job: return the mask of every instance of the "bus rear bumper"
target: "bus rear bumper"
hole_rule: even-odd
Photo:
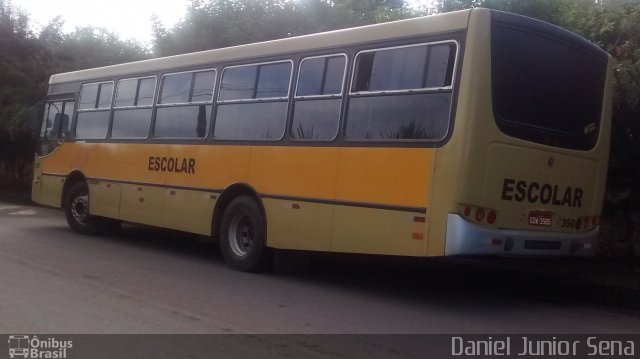
[[[595,256],[599,237],[599,226],[589,232],[575,233],[564,233],[486,228],[467,221],[457,214],[448,214],[446,240],[445,255],[493,255],[516,256],[569,256],[586,257]]]

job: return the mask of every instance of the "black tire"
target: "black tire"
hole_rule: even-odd
[[[83,182],[79,182],[72,185],[66,196],[64,210],[67,222],[74,231],[81,234],[98,234],[102,228],[100,225],[100,219],[89,214],[89,193],[87,184]]]
[[[266,246],[266,222],[259,206],[253,198],[248,196],[241,196],[236,198],[228,205],[223,214],[221,222],[220,233],[220,245],[223,256],[227,264],[231,267],[237,270],[249,272],[255,272],[267,270],[271,262],[271,252]]]

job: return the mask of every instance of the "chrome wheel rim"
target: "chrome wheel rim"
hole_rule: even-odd
[[[233,218],[230,224],[228,236],[230,246],[235,255],[242,257],[248,253],[254,242],[255,230],[254,224],[251,218],[247,215],[240,215]]]
[[[88,195],[80,195],[82,196],[75,197],[71,204],[71,213],[73,217],[77,222],[81,223],[85,223],[89,215],[89,199]]]

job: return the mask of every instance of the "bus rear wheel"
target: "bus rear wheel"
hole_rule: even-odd
[[[228,205],[223,214],[221,222],[220,233],[220,245],[223,256],[227,264],[231,267],[237,270],[250,272],[265,271],[270,263],[270,252],[266,245],[266,223],[260,207],[252,197],[246,196],[240,196],[235,199]]]
[[[66,220],[70,227],[76,232],[82,234],[96,234],[100,232],[99,219],[89,213],[89,193],[87,183],[80,182],[71,186],[66,197],[64,209]]]

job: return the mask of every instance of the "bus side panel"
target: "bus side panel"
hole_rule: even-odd
[[[249,177],[249,168],[251,156],[251,150],[250,146],[222,145],[167,145],[167,156],[171,158],[194,160],[193,171],[182,172],[172,171],[166,171],[166,183],[170,185],[221,192],[230,185],[236,183],[248,183]]]
[[[197,191],[181,189],[164,188],[164,210],[162,218],[162,226],[174,229],[209,236],[211,233],[211,221],[216,201],[217,195],[203,191]]]
[[[34,161],[34,169],[32,186],[31,191],[32,189],[31,197],[32,201],[36,203],[42,204],[41,200],[42,190],[41,188],[42,184],[42,161],[40,157],[36,155]]]
[[[82,147],[76,149],[76,152],[85,154],[76,158],[74,165],[83,171],[88,178],[93,178],[109,180],[111,179],[125,182],[163,185],[165,178],[165,173],[161,171],[149,170],[149,160],[151,156],[166,157],[166,145],[156,145],[125,143],[77,143],[74,145]]]
[[[268,242],[269,247],[308,250],[317,250],[326,251],[330,250],[331,232],[333,217],[333,207],[331,203],[334,197],[339,149],[330,147],[292,147],[278,146],[270,147],[252,147],[250,184],[264,197],[263,202],[267,216]]]
[[[118,218],[123,220],[159,226],[163,209],[164,195],[163,189],[157,186],[163,185],[165,174],[161,172],[149,170],[149,158],[153,156],[164,156],[166,149],[166,145],[158,145],[103,143],[77,143],[79,155],[74,164],[87,176],[92,190],[97,191],[89,194],[93,197],[98,197],[99,201],[92,200],[92,207],[101,208],[111,217],[115,208],[119,207]],[[120,186],[91,186],[94,180],[109,182],[110,178],[120,182]]]
[[[121,183],[110,182],[99,180],[89,180],[90,206],[90,213],[100,216],[112,218],[119,218],[120,214]]]
[[[217,194],[232,183],[247,183],[250,154],[249,146],[200,146],[152,144],[96,144],[76,143],[78,153],[84,152],[84,156],[79,154],[73,164],[89,178],[90,185],[92,213],[108,217],[207,235],[210,234],[212,214]],[[194,161],[194,166],[188,166],[188,171],[163,169],[156,166],[156,160],[165,162],[171,158],[177,163]]]
[[[285,195],[295,197],[323,199],[333,199],[334,197],[339,148],[329,147],[257,146],[252,148],[251,157],[250,182],[259,193],[267,195]]]
[[[41,179],[41,193],[40,200],[38,203],[46,206],[57,207],[57,208],[61,207],[61,201],[65,178],[61,176],[54,176],[44,174]]]
[[[120,218],[120,207],[122,183],[105,181],[104,178],[110,178],[119,179],[119,173],[113,173],[120,170],[120,157],[115,147],[108,147],[113,145],[107,144],[87,143],[78,142],[70,144],[73,148],[76,155],[73,162],[74,168],[80,170],[87,178],[89,187],[90,203],[90,213],[97,215],[112,218]],[[98,172],[107,170],[110,171],[110,176],[100,176]]]
[[[366,208],[350,206],[335,206],[332,251],[336,252],[374,254],[417,256],[421,256],[425,254],[427,238],[426,233],[426,226],[424,222],[415,221],[414,217],[424,217],[424,214],[409,212],[371,208]]]
[[[180,162],[190,163],[194,166],[188,166],[186,171],[166,173],[167,188],[164,189],[164,212],[162,216],[162,225],[173,229],[206,235],[211,235],[211,222],[216,201],[222,189],[232,183],[245,182],[250,155],[249,148],[220,146],[202,146],[168,145],[168,157],[176,159]],[[202,190],[191,190],[190,188],[197,188]]]
[[[334,209],[334,204],[316,203],[293,200],[285,200],[264,198],[263,202],[267,218],[267,238],[269,247],[287,249],[323,251],[330,251]]]
[[[160,226],[163,214],[164,196],[164,189],[160,187],[128,184],[123,184],[121,192],[122,197],[120,212],[120,219],[137,223]]]
[[[404,207],[427,207],[429,190],[435,149],[429,148],[393,148],[383,147],[377,148],[355,147],[340,148],[336,194],[337,200],[379,204],[394,205]]]
[[[426,254],[427,242],[427,227],[426,214],[407,210],[407,207],[428,209],[430,203],[429,196],[432,179],[434,155],[435,150],[430,148],[340,148],[340,156],[335,200],[355,203],[349,206],[337,205],[335,209],[332,245],[332,251],[344,252],[422,256]]]
[[[67,143],[63,143],[48,155],[38,158],[41,176],[40,181],[40,194],[38,203],[43,205],[61,208],[62,200],[62,195],[65,179],[70,172],[72,167],[71,164],[75,153],[73,148],[73,144]]]

